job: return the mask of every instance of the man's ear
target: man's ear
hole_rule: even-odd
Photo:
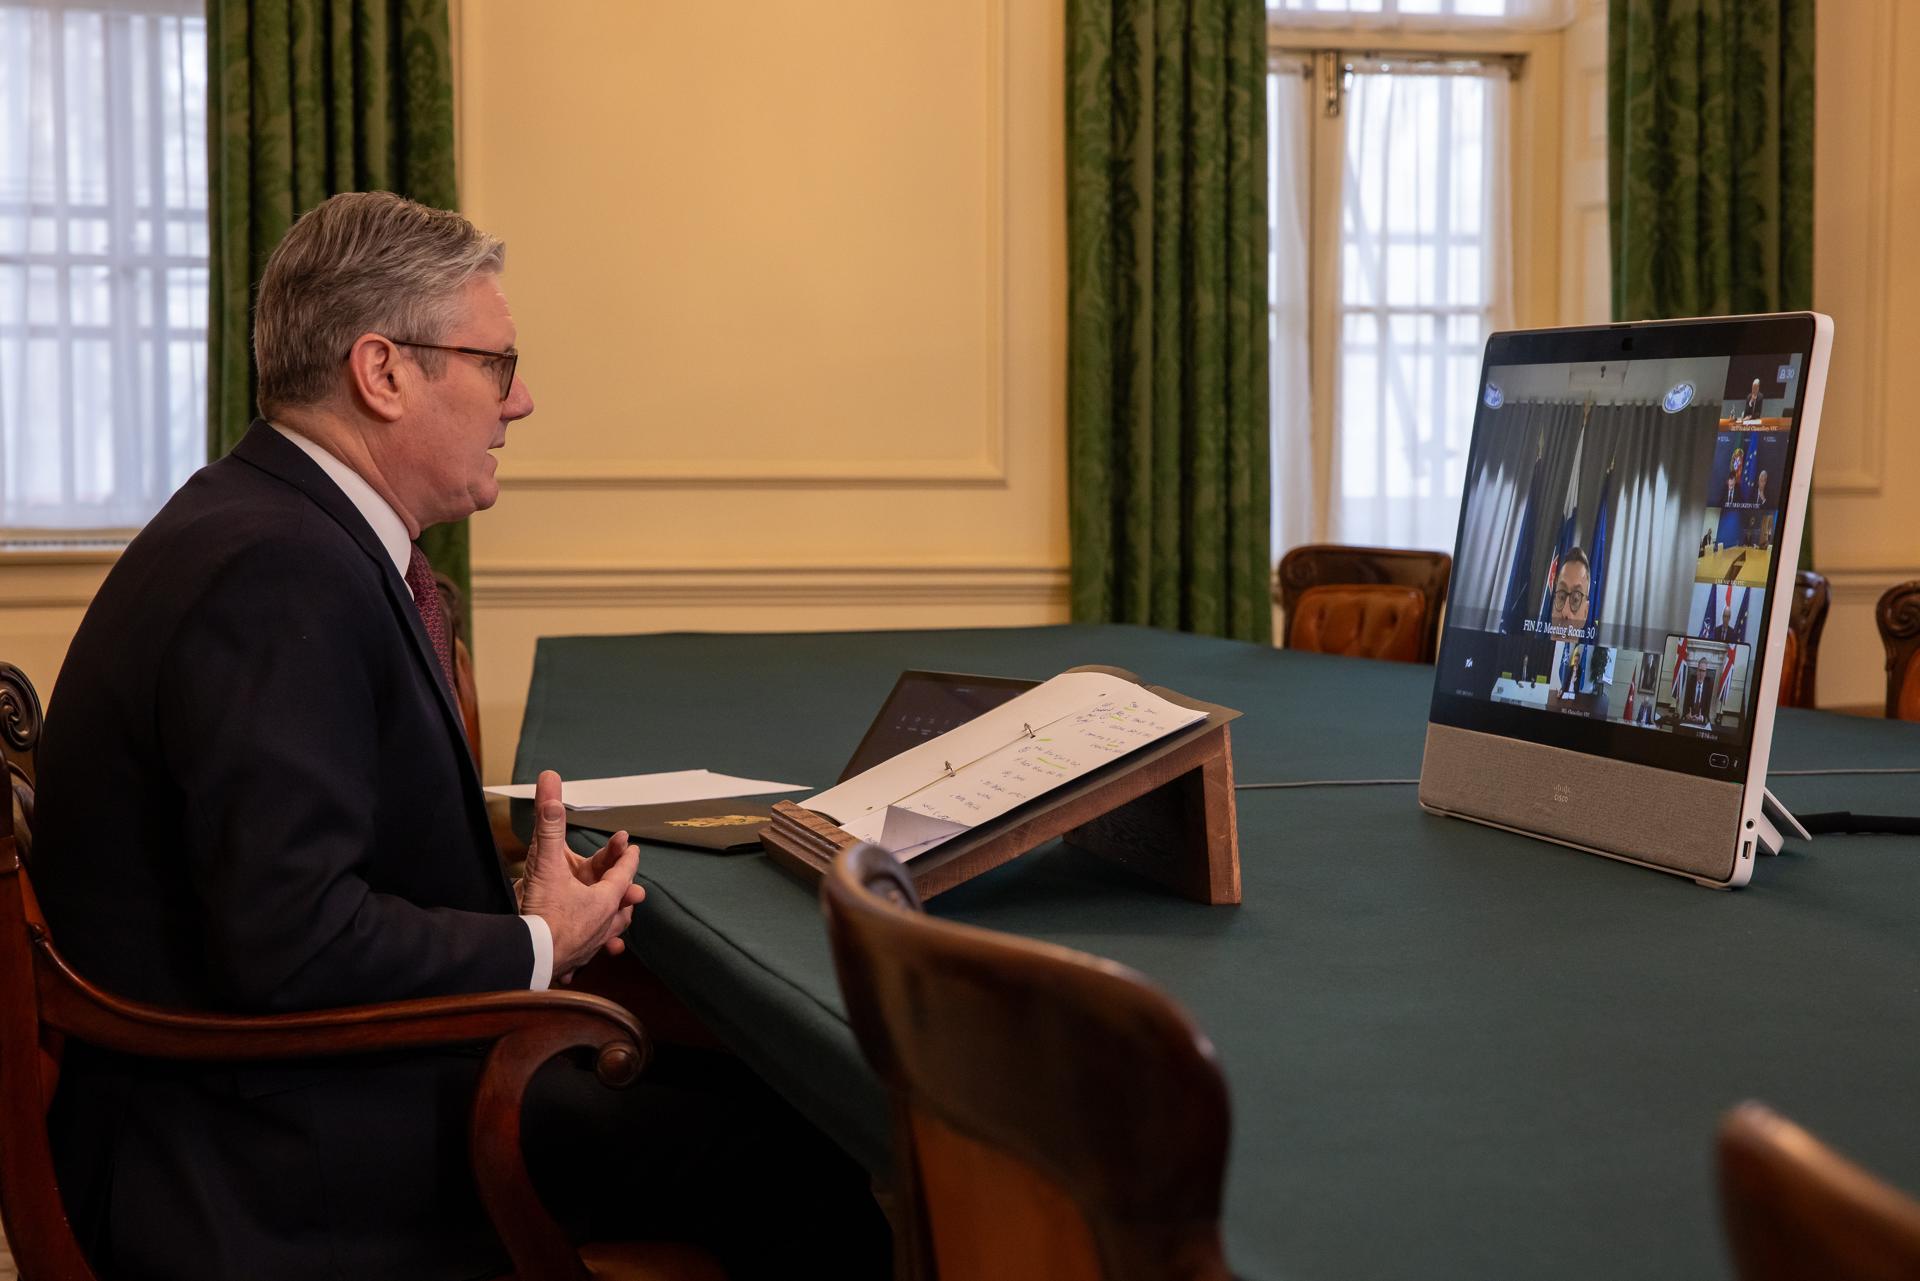
[[[346,363],[352,393],[369,414],[383,421],[396,421],[403,415],[407,389],[406,383],[413,370],[405,362],[398,346],[382,335],[368,332],[356,339],[348,354]]]

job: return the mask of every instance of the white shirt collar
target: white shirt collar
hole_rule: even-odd
[[[319,445],[297,432],[273,422],[274,430],[305,452],[338,487],[368,523],[404,581],[410,564],[412,545],[403,522],[394,510],[366,480],[344,462]]]

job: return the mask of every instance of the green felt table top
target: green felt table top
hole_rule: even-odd
[[[1096,859],[1054,844],[935,899],[935,914],[1087,950],[1131,964],[1174,993],[1215,1040],[1233,1092],[1234,1133],[1225,1224],[1229,1264],[1244,1278],[1728,1276],[1717,1220],[1710,1141],[1718,1114],[1743,1097],[1764,1099],[1894,1182],[1920,1192],[1920,837],[1823,837],[1761,863],[1749,888],[1729,893],[1418,810],[1412,785],[1244,790],[1238,795],[1244,904],[1211,909],[1157,893]],[[694,767],[829,785],[903,667],[1042,677],[1076,664],[1101,662],[1246,713],[1233,729],[1240,783],[1417,777],[1433,669],[1317,656],[1128,627],[982,631],[560,638],[540,642],[515,779],[549,767],[580,777]],[[887,1161],[883,1100],[846,1027],[814,895],[763,859],[653,846],[641,861],[649,896],[630,938],[638,954],[762,1074],[873,1169]],[[1791,772],[1920,766],[1920,726],[1784,711],[1776,733],[1774,790],[1796,809],[1920,813],[1920,776]]]

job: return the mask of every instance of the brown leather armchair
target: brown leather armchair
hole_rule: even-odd
[[[227,1017],[160,1008],[120,998],[87,982],[63,960],[36,902],[15,824],[16,806],[0,807],[0,1136],[0,1216],[21,1276],[95,1281],[66,1216],[54,1171],[46,1114],[56,1088],[65,1039],[152,1059],[239,1062],[356,1055],[459,1045],[490,1046],[476,1091],[470,1128],[472,1164],[481,1199],[519,1278],[576,1281],[724,1281],[724,1273],[707,1253],[676,1243],[625,1242],[575,1247],[544,1207],[527,1174],[521,1149],[520,1110],[526,1085],[541,1066],[565,1051],[591,1052],[599,1080],[613,1088],[633,1083],[651,1052],[647,1034],[631,1014],[602,998],[567,992],[509,992],[413,1000],[275,1016]],[[0,662],[0,754],[29,819],[41,706],[31,683],[17,667]]]
[[[1415,588],[1380,584],[1315,586],[1302,593],[1288,617],[1288,648],[1324,653],[1419,663],[1427,634],[1426,598]]]
[[[1718,1145],[1722,1215],[1740,1281],[1883,1281],[1920,1277],[1920,1201],[1913,1200],[1831,1150],[1806,1131],[1756,1103],[1746,1103],[1727,1114],[1719,1128]]]
[[[1816,683],[1819,645],[1830,608],[1830,588],[1824,576],[1811,571],[1801,571],[1796,574],[1779,689],[1779,706],[1812,708],[1816,705]]]
[[[1892,588],[1882,595],[1876,606],[1876,622],[1886,652],[1887,684],[1886,715],[1893,719],[1920,720],[1920,581],[1911,581]]]
[[[1292,640],[1304,594],[1318,586],[1395,586],[1414,590],[1421,596],[1424,607],[1415,652],[1405,660],[1432,663],[1437,655],[1440,622],[1451,576],[1451,557],[1444,553],[1396,549],[1322,544],[1297,547],[1282,557],[1276,573],[1275,594],[1285,614],[1289,648],[1312,648]],[[1352,633],[1355,638],[1368,634],[1362,627]],[[1322,650],[1326,652],[1352,652],[1344,650]]]

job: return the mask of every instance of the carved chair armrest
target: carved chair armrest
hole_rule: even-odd
[[[587,1278],[575,1247],[543,1206],[526,1172],[520,1129],[521,1100],[534,1073],[555,1057],[573,1048],[594,1050],[596,1075],[609,1087],[627,1086],[636,1079],[650,1057],[650,1043],[641,1024],[627,1011],[605,998],[570,992],[503,992],[427,998],[292,1014],[246,1017],[188,1013],[120,999],[86,982],[55,952],[41,927],[34,926],[35,972],[43,1025],[97,1047],[155,1058],[221,1061],[320,1057],[491,1043],[475,1093],[470,1128],[473,1169],[483,1203],[521,1278]]]

